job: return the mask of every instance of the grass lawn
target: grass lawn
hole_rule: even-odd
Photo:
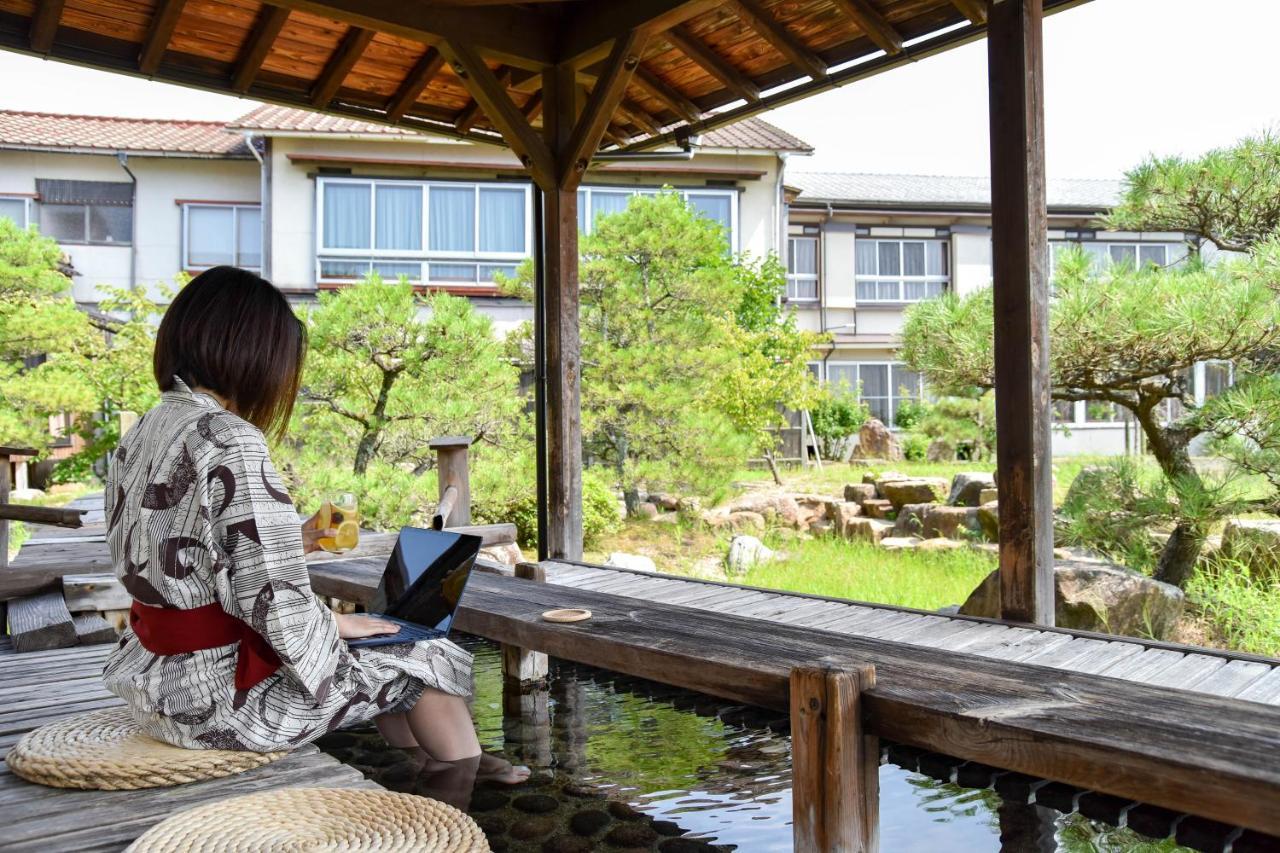
[[[887,551],[867,543],[853,542],[831,537],[768,543],[786,556],[754,569],[741,581],[749,585],[932,610],[962,602],[997,565],[991,554],[965,548],[944,552]]]

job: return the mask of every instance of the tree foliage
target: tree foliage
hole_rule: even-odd
[[[424,471],[433,461],[428,440],[444,435],[467,435],[477,443],[502,444],[518,429],[520,408],[516,369],[504,358],[488,317],[476,312],[468,299],[441,294],[419,297],[408,282],[385,282],[374,276],[356,286],[320,295],[318,306],[307,314],[309,345],[295,435],[330,458],[348,458],[354,474],[364,474],[375,459]]]

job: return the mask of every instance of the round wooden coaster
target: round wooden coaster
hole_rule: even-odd
[[[542,618],[546,621],[560,623],[572,623],[586,620],[591,618],[592,614],[590,610],[573,608],[567,608],[565,609],[555,609],[547,611],[542,614]]]

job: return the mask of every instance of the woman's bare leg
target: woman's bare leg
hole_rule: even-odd
[[[427,688],[414,706],[404,716],[408,727],[417,743],[433,758],[439,761],[451,762],[479,756],[481,752],[468,707],[463,699],[432,688]]]
[[[380,733],[391,747],[398,749],[419,749],[419,744],[410,728],[404,713],[386,713],[375,717],[375,723]]]

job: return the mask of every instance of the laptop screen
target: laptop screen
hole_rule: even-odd
[[[383,580],[374,604],[388,614],[443,633],[448,631],[481,543],[479,537],[450,532],[404,527],[401,531],[384,572]]]

